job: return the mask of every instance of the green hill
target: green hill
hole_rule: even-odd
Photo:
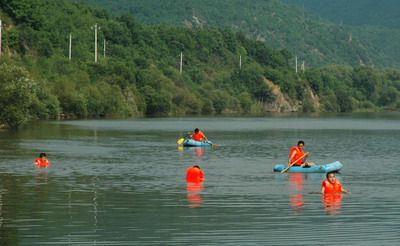
[[[397,58],[400,56],[400,43],[397,41],[400,37],[400,31],[398,28],[400,21],[400,17],[398,10],[400,6],[400,2],[396,0],[383,0],[379,1],[371,0],[337,0],[333,1],[325,0],[305,0],[301,1],[293,0],[284,0],[284,1],[304,8],[312,13],[336,23],[341,26],[345,26],[350,30],[353,35],[358,37],[367,48],[367,53],[372,53],[371,58],[375,67],[399,67],[399,62]]]
[[[396,65],[400,67],[400,62],[389,53],[383,54],[374,46],[359,37],[355,31],[345,26],[335,24],[303,11],[302,7],[290,6],[276,0],[225,0],[216,1],[212,0],[143,0],[86,0],[84,1],[107,9],[116,14],[130,13],[143,22],[154,24],[164,23],[182,26],[207,27],[221,27],[244,32],[250,37],[265,42],[268,46],[280,49],[285,48],[305,62],[306,66],[320,66],[334,63],[338,64],[357,65],[361,63],[380,67]]]
[[[285,49],[274,49],[261,42],[249,38],[241,32],[209,27],[154,25],[146,25],[127,15],[112,17],[105,11],[91,8],[85,5],[58,0],[1,0],[0,5],[0,17],[4,24],[2,40],[3,54],[0,58],[0,123],[14,128],[32,119],[149,116],[217,115],[262,115],[268,112],[335,112],[374,111],[386,108],[399,109],[400,72],[396,70],[379,71],[369,67],[352,67],[336,65],[296,72],[293,66],[293,55]],[[94,61],[94,25],[98,25],[98,62]],[[72,51],[70,61],[68,51],[70,34]],[[182,73],[180,69],[180,54],[183,54]],[[104,57],[103,46],[104,40],[106,45]]]
[[[283,0],[284,2],[304,7],[311,12],[320,16],[321,18],[328,19],[333,22],[349,26],[371,26],[397,29],[400,22],[400,17],[399,13],[400,2],[397,0],[382,0],[378,1],[374,0],[334,0],[336,1],[328,0]]]

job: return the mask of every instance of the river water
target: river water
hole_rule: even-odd
[[[16,132],[0,131],[0,245],[380,245],[399,245],[400,232],[400,191],[399,187],[400,163],[400,113],[307,117],[223,118],[169,118],[48,122],[38,123]],[[300,138],[305,141],[305,150],[311,152],[310,160],[317,163],[342,162],[344,166],[337,177],[351,193],[333,197],[324,197],[318,194],[324,174],[312,174],[276,173],[272,171],[275,164],[285,164],[289,148],[295,145]],[[197,127],[202,128],[211,141],[217,144],[216,148],[177,148],[176,139]],[[205,183],[198,185],[185,184],[185,170],[193,164],[200,165],[205,175]],[[40,152],[46,152],[52,165],[47,171],[33,168],[33,161]]]

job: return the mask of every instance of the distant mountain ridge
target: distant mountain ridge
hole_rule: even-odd
[[[337,0],[333,1],[327,0],[283,0],[284,2],[296,5],[321,17],[351,29],[353,34],[357,36],[369,49],[374,50],[373,61],[383,61],[381,65],[374,63],[377,67],[399,67],[398,57],[400,56],[400,32],[399,28],[400,24],[400,1],[396,0],[382,0],[378,1],[374,0]]]
[[[211,0],[165,0],[161,1],[157,0],[81,0],[81,1],[103,7],[115,14],[132,14],[141,21],[152,24],[184,25],[193,27],[214,26],[233,29],[237,31],[241,31],[254,38],[265,42],[269,47],[285,49],[298,56],[300,61],[305,60],[305,66],[317,66],[331,64],[338,64],[357,65],[361,64],[381,67],[394,66],[400,66],[399,62],[389,53],[382,54],[382,50],[378,49],[373,43],[360,38],[358,31],[346,26],[338,25],[320,18],[316,15],[311,14],[302,8],[291,5],[286,5],[283,1],[271,0],[267,1],[259,0],[250,1],[244,0],[217,1]]]
[[[389,28],[398,28],[400,23],[400,17],[399,13],[400,7],[400,1],[396,0],[350,0],[304,0],[300,1],[298,0],[283,0],[284,2],[300,6],[304,5],[305,9],[333,22],[346,25],[355,26],[369,26]]]

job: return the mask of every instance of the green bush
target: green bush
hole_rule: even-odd
[[[0,122],[11,128],[16,128],[25,123],[31,119],[44,119],[57,117],[59,112],[58,101],[52,96],[49,93],[44,86],[29,78],[29,73],[22,68],[14,65],[10,65],[3,63],[0,67]]]

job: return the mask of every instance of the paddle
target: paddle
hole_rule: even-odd
[[[207,141],[203,141],[211,145],[212,148],[216,148],[217,146],[217,145],[208,140],[205,140]]]
[[[177,144],[180,145],[182,145],[185,140],[189,138],[191,138],[191,134],[189,131],[185,136],[177,140]]]
[[[183,144],[183,143],[185,139],[183,138],[181,138],[177,140],[177,144],[179,145]]]
[[[306,153],[296,160],[290,163],[286,168],[281,171],[281,173],[284,173],[285,172],[291,167],[298,161],[305,157],[305,156],[309,154],[307,151]]]

